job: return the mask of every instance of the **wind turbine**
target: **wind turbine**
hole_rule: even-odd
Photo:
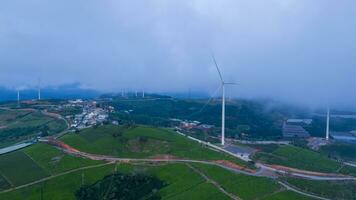
[[[329,104],[327,108],[327,112],[326,127],[326,140],[329,140],[329,132],[330,118],[330,109]]]
[[[236,85],[236,83],[226,82],[224,80],[222,76],[221,72],[215,59],[214,55],[212,55],[213,60],[220,78],[222,91],[222,117],[221,134],[221,145],[224,146],[225,144],[225,85]]]
[[[18,108],[20,105],[20,89],[17,89],[17,102],[18,106],[17,104]]]
[[[41,82],[39,79],[38,84],[38,100],[41,100]]]

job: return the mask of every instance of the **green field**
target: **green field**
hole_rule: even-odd
[[[53,175],[70,170],[92,165],[96,165],[104,162],[80,158],[70,156],[46,144],[37,144],[32,146],[31,146],[22,150],[24,152],[33,159],[36,163],[38,165],[42,168],[48,173]]]
[[[291,191],[283,191],[271,195],[264,198],[261,200],[313,200],[312,198],[304,196],[301,195]]]
[[[245,176],[247,175],[238,174],[228,171],[220,167],[198,164],[193,164],[198,170],[220,184],[229,192],[243,199],[250,200],[269,195],[275,192],[280,189],[280,186],[273,180],[261,177]]]
[[[350,161],[356,161],[356,146],[355,144],[341,143],[334,143],[334,144],[322,146],[320,150],[322,153],[328,156],[332,157],[336,159],[340,159]]]
[[[326,156],[316,152],[306,149],[290,145],[284,145],[279,147],[268,154],[268,152],[260,152],[255,155],[254,159],[270,164],[275,164],[280,165],[287,166],[300,169],[314,171],[331,173],[332,172],[336,172],[343,166],[335,160],[330,159]]]
[[[205,148],[196,142],[192,141],[185,137],[179,135],[172,131],[164,129],[141,126],[129,129],[124,129],[121,127],[108,125],[96,128],[86,129],[77,134],[68,134],[61,139],[66,143],[82,151],[92,153],[106,155],[111,155],[121,157],[139,158],[150,157],[160,155],[172,155],[181,158],[186,158],[204,160],[232,160],[246,166],[247,163],[222,153]]]
[[[0,156],[0,171],[1,175],[5,177],[9,181],[11,185],[17,186],[25,184],[45,177],[49,175],[44,169],[39,166],[27,155],[21,151],[18,151],[11,153]]]
[[[284,181],[289,183],[291,185],[304,191],[308,193],[315,194],[319,196],[331,199],[340,200],[356,199],[356,181],[317,181],[301,179],[293,178],[285,178]]]
[[[11,187],[10,183],[8,183],[8,182],[5,178],[5,176],[4,178],[1,174],[0,177],[0,191],[7,189]]]
[[[25,140],[33,139],[36,136],[40,134],[45,134],[52,135],[56,133],[60,132],[66,129],[66,123],[62,120],[47,116],[42,113],[38,111],[32,110],[10,110],[0,109],[0,148]]]
[[[0,194],[0,199],[23,200],[21,199],[32,200],[36,200],[41,199],[41,188],[43,193],[43,199],[60,200],[68,200],[75,199],[74,192],[79,189],[82,183],[82,176],[85,184],[91,184],[99,180],[105,176],[113,172],[114,166],[112,165],[108,165],[102,167],[84,170],[68,174],[34,185],[21,189],[10,192]]]
[[[123,171],[127,173],[146,173],[157,177],[169,184],[161,190],[159,192],[163,199],[188,199],[192,197],[196,197],[200,199],[209,199],[213,198],[217,200],[222,200],[229,199],[211,184],[207,183],[198,175],[193,172],[187,167],[181,164],[174,164],[170,165],[166,165],[153,167],[145,166],[119,165],[118,171]],[[114,165],[109,165],[107,166],[76,172],[49,180],[43,183],[34,185],[29,187],[6,193],[0,195],[0,199],[27,199],[31,200],[40,199],[40,192],[42,186],[43,195],[44,199],[62,200],[67,199],[65,200],[75,199],[74,193],[80,188],[82,179],[83,176],[85,184],[92,184],[114,171]]]
[[[65,154],[62,152],[52,147],[45,144],[37,144],[27,148],[14,152],[0,156],[0,191],[2,187],[4,189],[9,188],[8,181],[13,186],[19,186],[51,175],[55,175],[59,173],[82,167],[104,163],[100,161],[94,161],[86,159],[73,157]]]
[[[0,199],[23,199],[36,200],[40,198],[42,188],[44,199],[60,200],[64,199],[68,200],[75,199],[75,193],[81,186],[83,180],[85,185],[90,185],[95,183],[107,175],[113,173],[117,168],[117,171],[126,174],[131,173],[138,174],[136,173],[144,174],[156,177],[165,183],[164,187],[157,192],[164,199],[184,200],[188,199],[211,200],[209,199],[220,200],[226,200],[230,198],[224,194],[214,185],[208,182],[197,173],[190,169],[186,164],[142,165],[119,164],[115,167],[114,163],[105,166],[75,172],[62,176],[54,178],[45,182],[41,183],[17,190],[0,194]],[[193,166],[203,171],[210,176],[217,182],[222,185],[225,190],[230,191],[243,199],[255,199],[302,200],[309,200],[309,198],[305,198],[292,192],[284,191],[272,180],[262,178],[248,177],[228,172],[221,168],[211,167],[203,165]]]

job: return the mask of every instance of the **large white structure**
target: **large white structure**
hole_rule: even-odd
[[[17,90],[17,103],[19,107],[20,104],[20,90]]]
[[[328,105],[327,111],[326,124],[326,140],[329,140],[329,129],[330,115],[330,109]]]
[[[221,134],[221,145],[225,146],[225,85],[235,85],[235,83],[229,83],[224,81],[220,70],[218,66],[214,56],[212,55],[213,60],[219,75],[221,83],[222,93],[222,117]]]
[[[38,91],[38,100],[41,100],[41,90],[39,86]]]

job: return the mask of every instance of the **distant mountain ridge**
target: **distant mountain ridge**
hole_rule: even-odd
[[[70,84],[55,86],[49,86],[42,88],[41,89],[41,98],[46,99],[71,99],[80,98],[87,99],[99,97],[101,94],[101,92],[91,89],[80,88],[80,84],[74,83],[76,84]],[[0,87],[0,101],[10,101],[17,100],[17,90],[3,87]],[[37,99],[38,97],[38,90],[34,88],[30,88],[32,89],[26,89],[20,90],[20,100]]]

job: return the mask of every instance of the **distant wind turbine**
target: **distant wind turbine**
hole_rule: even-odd
[[[41,100],[41,82],[39,79],[38,84],[38,100]]]
[[[326,140],[329,140],[329,133],[330,119],[330,108],[328,104],[327,110],[326,125]]]
[[[18,88],[17,93],[17,102],[19,108],[20,105],[20,91]]]
[[[226,82],[224,80],[222,76],[221,72],[215,59],[214,55],[212,55],[213,60],[220,78],[222,91],[222,117],[221,134],[221,145],[225,146],[225,85],[236,85],[236,83]]]

